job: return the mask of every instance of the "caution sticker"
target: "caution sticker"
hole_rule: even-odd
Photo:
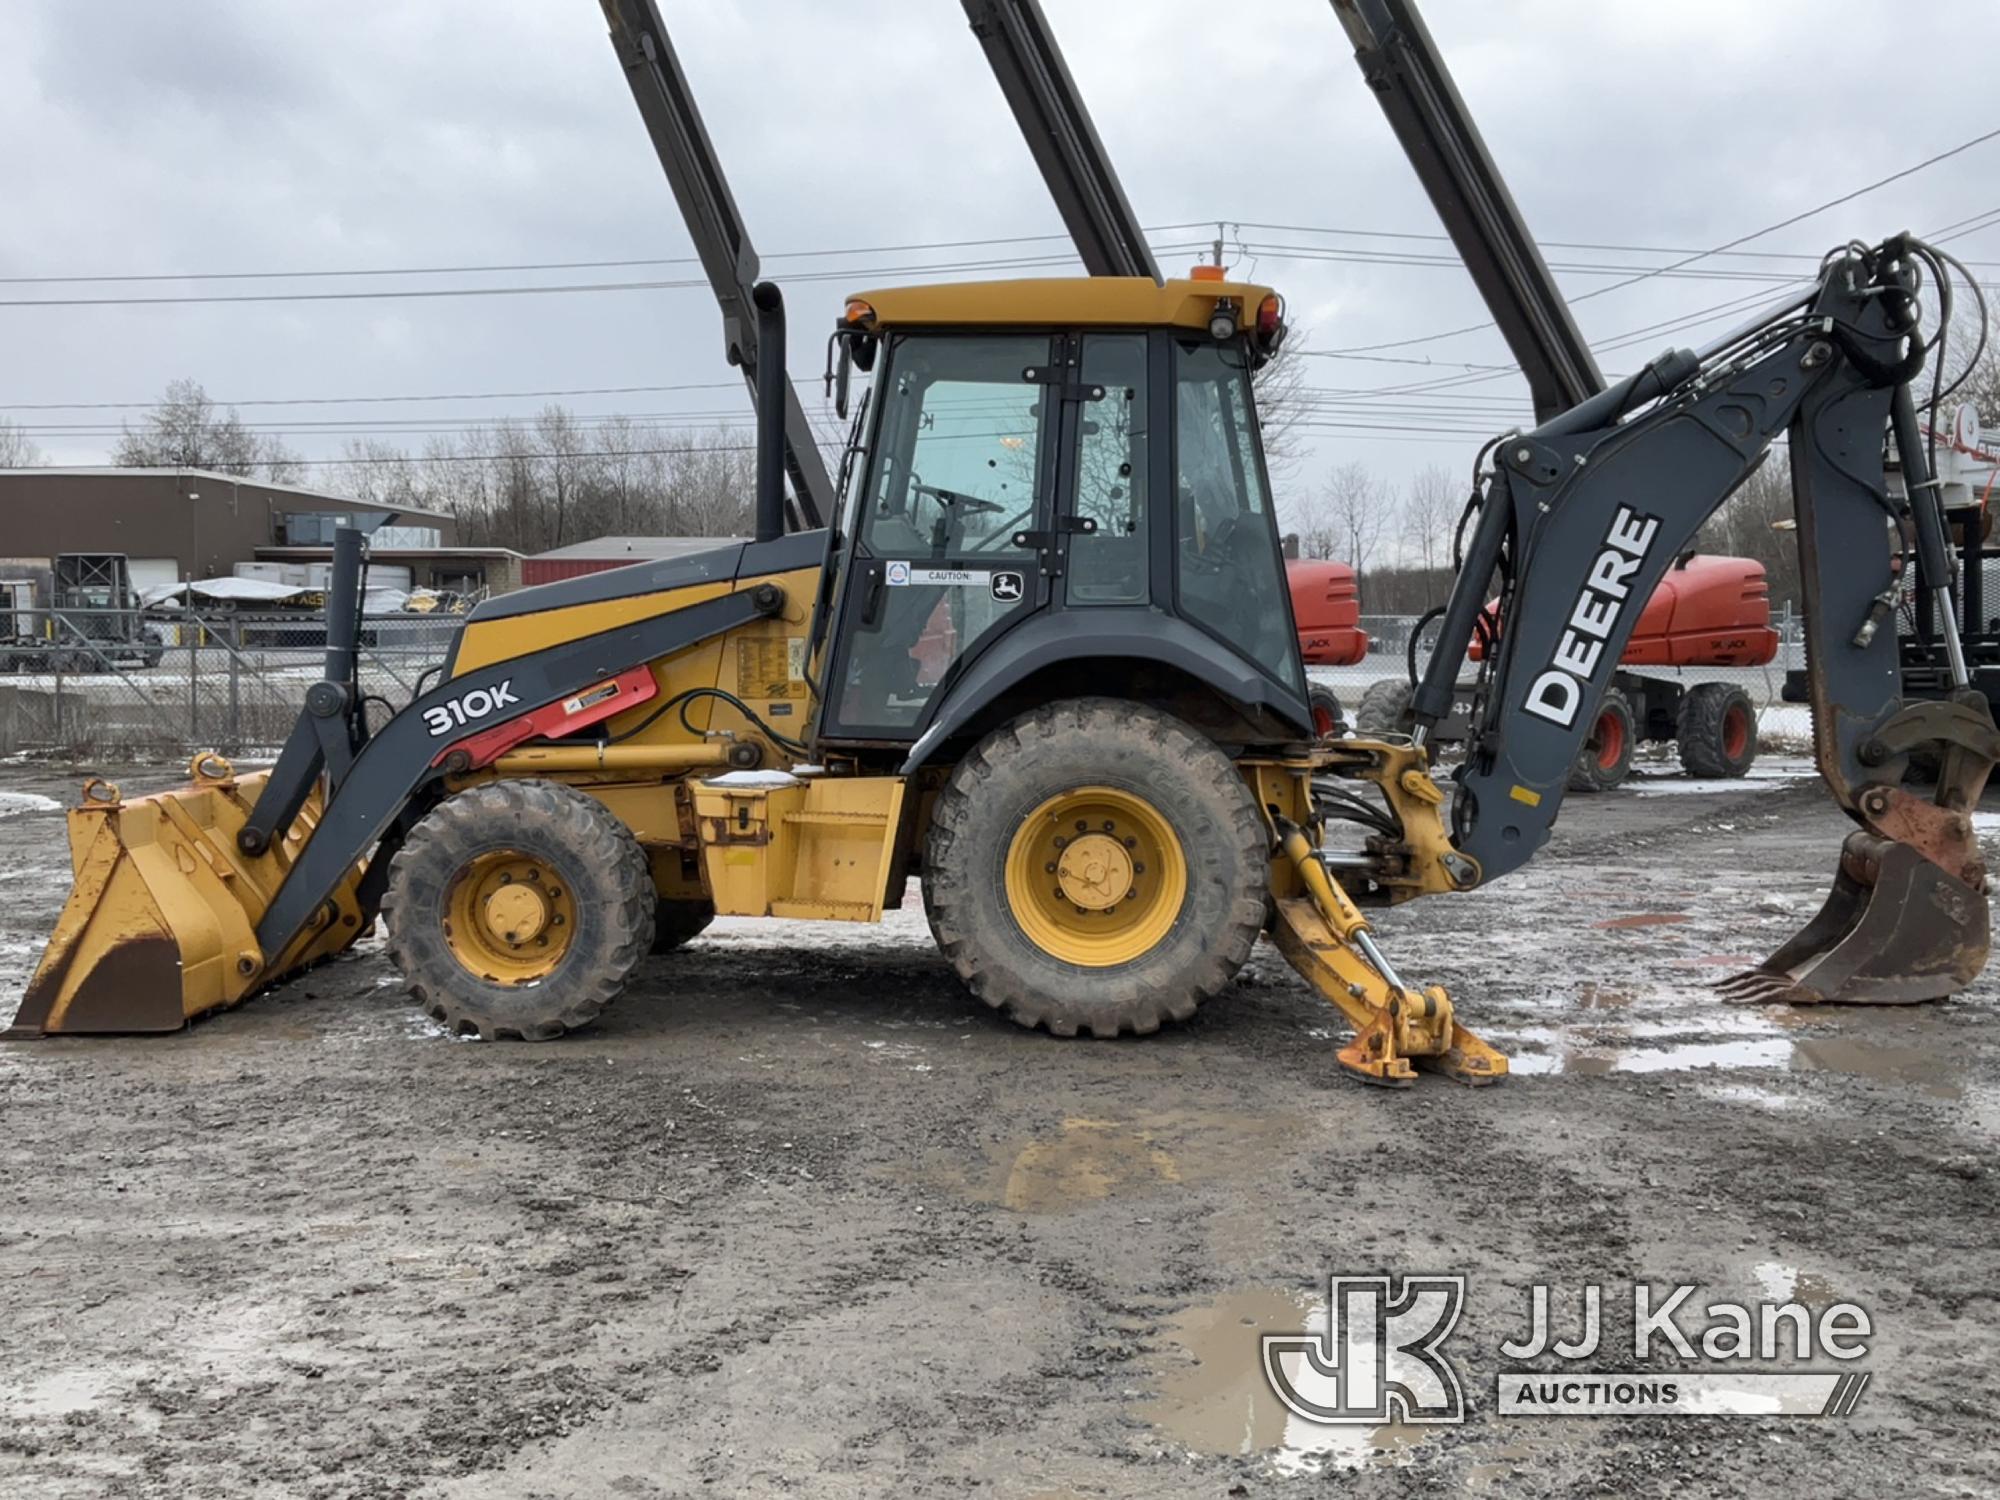
[[[737,643],[737,691],[746,698],[772,700],[801,697],[805,695],[804,668],[806,642],[803,637],[764,637],[740,639]]]
[[[989,588],[992,576],[991,570],[957,569],[919,566],[904,561],[892,561],[887,564],[885,576],[888,586],[968,587]]]

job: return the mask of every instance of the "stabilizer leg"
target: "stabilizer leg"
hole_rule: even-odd
[[[1278,820],[1282,849],[1300,876],[1305,895],[1275,898],[1272,936],[1295,969],[1347,1017],[1357,1034],[1337,1055],[1341,1068],[1361,1081],[1378,1086],[1409,1087],[1418,1068],[1443,1073],[1473,1086],[1496,1082],[1509,1071],[1506,1058],[1457,1022],[1451,1001],[1443,989],[1433,986],[1418,991],[1404,984],[1375,943],[1367,921],[1325,869],[1304,830],[1286,820]]]

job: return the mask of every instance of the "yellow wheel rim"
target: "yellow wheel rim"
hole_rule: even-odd
[[[1032,811],[1013,835],[1005,859],[1005,884],[1009,907],[1023,935],[1053,958],[1082,967],[1109,967],[1129,962],[1150,952],[1174,926],[1188,893],[1187,861],[1178,838],[1163,816],[1139,795],[1107,786],[1085,786],[1049,798]]]
[[[470,973],[497,984],[535,983],[554,971],[568,951],[575,934],[574,898],[567,880],[547,864],[517,851],[501,850],[480,854],[459,871],[447,896],[444,935],[453,957]]]

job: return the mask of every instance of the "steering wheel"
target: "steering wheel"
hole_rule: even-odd
[[[912,491],[935,498],[940,504],[952,507],[955,512],[965,516],[998,513],[1006,509],[1003,505],[977,497],[927,484],[919,480],[911,480]]]

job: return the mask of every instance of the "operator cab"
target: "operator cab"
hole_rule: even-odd
[[[864,293],[850,299],[830,345],[829,377],[843,412],[850,367],[874,374],[857,418],[827,589],[814,644],[822,695],[818,739],[836,745],[904,750],[915,763],[942,742],[985,728],[1009,702],[1047,699],[1028,684],[1065,673],[1073,690],[1173,699],[1181,683],[1204,699],[1189,711],[1218,737],[1246,744],[1292,742],[1310,735],[1303,675],[1258,427],[1252,376],[1283,338],[1280,301],[1268,288],[1224,281],[1078,278],[934,286]]]

